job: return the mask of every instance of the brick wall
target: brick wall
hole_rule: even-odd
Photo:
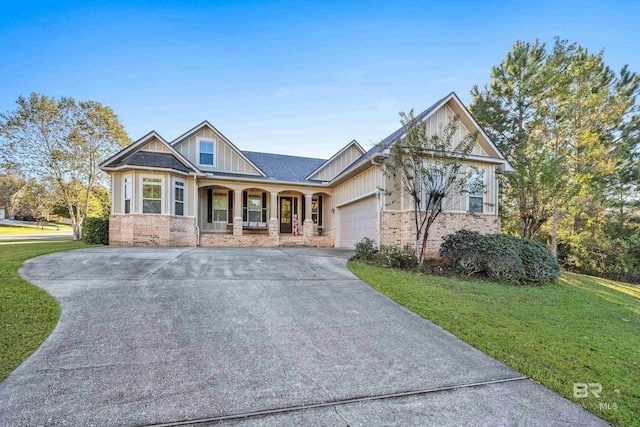
[[[194,218],[179,217],[166,215],[114,214],[110,216],[109,230],[110,234],[109,239],[110,245],[117,246],[196,246],[197,238]],[[281,244],[280,237],[277,233],[277,221],[270,221],[269,234],[263,233],[246,233],[239,235],[220,233],[200,233],[200,246],[277,246]],[[334,231],[322,236],[298,236],[302,245],[318,247],[334,247]]]
[[[195,218],[172,216],[168,215],[136,214],[129,214],[123,215],[111,214],[109,225],[109,244],[116,246],[196,246],[196,239]]]
[[[200,246],[247,246],[251,247],[266,246],[278,246],[279,240],[279,236],[271,236],[267,234],[249,234],[237,235],[221,233],[201,233],[200,240]]]
[[[443,212],[438,217],[436,221],[431,227],[427,243],[427,252],[432,253],[437,253],[441,244],[443,237],[456,231],[462,229],[477,231],[483,234],[496,233],[500,232],[500,221],[498,215],[478,215],[463,213],[453,213]],[[382,237],[381,241],[382,245],[392,245],[396,246],[415,245],[415,228],[414,215],[413,211],[397,212],[392,212],[384,211],[382,217]]]

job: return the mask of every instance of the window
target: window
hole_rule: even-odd
[[[262,195],[249,195],[247,200],[248,222],[262,222]]]
[[[131,178],[125,178],[124,181],[124,192],[123,190],[124,198],[124,213],[127,214],[131,213],[131,192],[132,188],[131,183]]]
[[[162,179],[158,178],[143,178],[143,193],[142,197],[143,207],[143,213],[152,214],[160,214],[162,211]]]
[[[444,197],[444,174],[442,170],[433,168],[429,170],[428,174],[425,177],[425,198],[424,210],[429,211],[441,209]]]
[[[228,194],[214,194],[213,199],[213,221],[218,222],[228,222],[228,206],[229,198]]]
[[[469,179],[468,186],[469,197],[468,198],[468,211],[472,213],[483,213],[484,197],[484,176],[482,171],[472,171]]]
[[[175,181],[174,186],[174,214],[178,216],[184,216],[185,186],[184,182],[180,181]]]
[[[312,198],[311,209],[311,218],[314,224],[318,224],[318,206],[319,208],[317,196]]]
[[[201,140],[199,143],[199,164],[207,166],[215,166],[214,157],[214,141],[207,141]]]

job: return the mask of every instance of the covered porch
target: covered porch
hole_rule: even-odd
[[[200,234],[200,245],[207,246],[229,245],[234,246],[333,246],[334,226],[333,198],[327,189],[277,187],[250,183],[242,184],[227,182],[208,182],[203,180],[199,182],[197,204],[198,218],[197,222]]]

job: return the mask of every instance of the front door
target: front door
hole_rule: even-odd
[[[292,213],[293,201],[292,197],[280,197],[280,233],[292,233]]]

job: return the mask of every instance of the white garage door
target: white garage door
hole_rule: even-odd
[[[353,249],[355,244],[365,237],[375,239],[375,232],[377,212],[376,211],[376,198],[373,196],[336,209],[337,217],[337,236],[336,246],[340,247]]]

